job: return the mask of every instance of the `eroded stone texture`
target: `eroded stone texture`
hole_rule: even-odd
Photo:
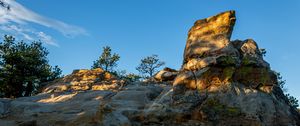
[[[213,91],[217,90],[219,86],[230,83],[237,82],[253,88],[263,89],[264,92],[266,88],[261,88],[261,86],[273,86],[277,84],[277,78],[273,71],[270,68],[268,63],[262,59],[263,57],[257,44],[254,40],[250,39],[242,41],[240,40],[230,41],[230,37],[232,32],[235,20],[235,11],[228,11],[206,19],[198,20],[189,32],[186,46],[184,54],[184,59],[182,67],[174,81],[173,86],[182,85],[188,89],[193,89]]]
[[[71,91],[76,91],[97,90],[113,90],[117,89],[121,86],[123,85],[124,81],[120,80],[118,80],[115,76],[108,72],[106,72],[100,68],[89,70],[84,69],[78,70],[74,70],[71,74],[59,79],[53,81],[48,83],[46,83],[46,85],[42,90],[41,92],[46,93],[56,92]]]
[[[184,54],[184,63],[188,62],[191,58],[201,57],[210,52],[217,51],[223,48],[229,44],[231,35],[235,21],[235,12],[233,11],[228,11],[205,19],[199,20],[195,22],[193,27],[189,31],[185,49]]]
[[[281,89],[279,88],[275,72],[270,69],[270,65],[264,60],[261,52],[256,42],[251,39],[230,41],[230,37],[234,23],[234,12],[228,11],[209,18],[197,21],[189,32],[187,43],[184,54],[184,59],[182,67],[174,81],[173,86],[173,92],[171,110],[171,117],[170,122],[174,121],[183,122],[188,125],[192,122],[191,125],[300,125],[300,116],[296,109],[290,106]],[[160,111],[164,111],[162,108]]]
[[[167,68],[165,68],[154,75],[154,79],[160,82],[165,81],[173,81],[177,75],[178,73],[178,71],[177,70],[166,67]]]
[[[120,80],[118,80],[108,73],[104,73],[102,69],[90,70],[77,70],[64,78],[55,81],[48,85],[46,91],[36,96],[13,99],[0,99],[0,125],[7,126],[37,125],[40,126],[50,125],[61,126],[73,126],[82,125],[86,126],[111,125],[121,126],[160,125],[207,126],[222,126],[226,125],[237,126],[300,126],[300,115],[295,108],[290,105],[288,100],[281,89],[277,84],[277,77],[264,60],[255,41],[249,39],[244,41],[238,40],[227,43],[227,45],[217,50],[212,49],[205,53],[191,57],[184,64],[179,72],[167,68],[161,71],[157,75],[157,79],[162,81],[167,80],[172,80],[176,72],[176,77],[173,83],[173,88],[170,84],[156,82],[150,83],[141,82],[129,83],[122,88],[115,90],[111,90],[119,87]],[[232,13],[231,11],[198,22],[211,20],[224,19],[219,22],[226,22],[227,18],[220,18]],[[212,37],[208,31],[204,36],[199,36],[200,40],[205,36]],[[224,43],[224,36],[221,35],[220,43]],[[203,25],[204,30],[207,26],[211,29],[210,25]],[[217,31],[225,27],[216,27]],[[199,51],[200,47],[195,49],[195,52]],[[193,34],[198,32],[194,29]],[[204,41],[198,41],[200,44]],[[87,85],[88,90],[85,90]]]

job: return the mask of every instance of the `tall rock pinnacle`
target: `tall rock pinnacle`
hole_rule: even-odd
[[[236,18],[235,15],[235,11],[227,11],[211,17],[205,19],[199,20],[195,22],[193,27],[189,31],[186,45],[184,53],[184,63],[190,59],[191,58],[200,57],[204,55],[208,52],[216,51],[227,46],[230,41],[230,39],[235,22]]]

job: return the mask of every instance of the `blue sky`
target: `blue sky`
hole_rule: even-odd
[[[208,17],[227,10],[236,10],[237,21],[233,33],[232,40],[252,38],[258,43],[261,48],[267,48],[267,54],[266,59],[271,65],[272,69],[281,72],[287,83],[288,92],[300,99],[299,85],[298,82],[300,67],[300,58],[296,56],[300,55],[300,23],[300,0],[243,0],[241,1],[233,0],[138,0],[65,0],[17,0],[15,3],[25,8],[26,14],[19,6],[19,12],[12,16],[1,17],[5,15],[0,11],[0,35],[10,33],[26,40],[39,39],[45,41],[45,46],[50,50],[49,59],[51,64],[60,66],[63,70],[65,75],[71,73],[73,69],[78,69],[89,68],[101,53],[102,47],[107,45],[112,47],[113,51],[120,54],[121,58],[118,69],[136,73],[135,67],[137,66],[141,58],[153,54],[158,54],[161,59],[166,62],[166,66],[178,69],[182,62],[182,57],[188,30],[196,20]]]

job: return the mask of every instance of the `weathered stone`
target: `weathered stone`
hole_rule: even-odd
[[[36,96],[19,98],[12,100],[6,106],[6,110],[8,111],[6,116],[0,118],[0,126],[9,126],[26,125],[31,126],[35,125],[40,126],[57,125],[55,126],[74,125],[85,125],[87,126],[100,125],[99,116],[97,112],[100,104],[101,104],[103,99],[113,93],[109,91],[88,91],[80,93],[69,92],[48,94],[41,94]]]
[[[106,89],[107,91],[109,87],[113,88],[110,90],[114,90],[116,89],[122,85],[121,83],[117,83],[118,87],[116,87],[115,82],[119,80],[114,76],[108,72],[106,72],[100,68],[89,70],[84,69],[80,70],[74,70],[71,74],[59,79],[46,83],[46,85],[41,91],[41,92],[46,93],[58,92],[71,91],[76,91],[95,90],[100,90],[100,88]],[[103,84],[106,83],[106,85],[99,88],[99,84]],[[92,86],[95,85],[97,86]]]
[[[191,126],[195,125],[204,126],[216,126],[231,125],[238,126],[242,125],[249,126],[257,125],[268,126],[279,126],[283,125],[292,126],[296,126],[300,125],[300,115],[294,107],[290,106],[289,101],[281,89],[278,85],[276,74],[272,71],[259,52],[257,44],[252,40],[248,40],[242,41],[236,40],[217,50],[214,48],[208,50],[200,55],[196,55],[189,58],[183,65],[173,82],[173,86],[153,81],[156,84],[146,84],[143,82],[137,82],[124,85],[124,81],[116,79],[110,74],[100,69],[96,70],[75,70],[72,74],[58,80],[53,81],[42,93],[35,96],[12,99],[0,99],[0,125],[6,126],[27,125],[36,125],[40,126],[49,125],[68,126],[79,125],[91,126],[102,125],[119,125],[123,126],[132,125],[178,125]],[[201,41],[208,39],[212,39],[212,43],[222,43],[230,39],[225,37],[231,28],[222,27],[224,22],[228,22],[226,14],[230,14],[233,12],[226,12],[217,16],[196,22],[200,29],[192,29],[189,38]],[[165,74],[178,71],[167,68],[157,74],[159,80],[172,80],[174,74]],[[219,39],[213,39],[214,33],[221,34]],[[203,48],[202,43],[200,48],[196,48],[195,53]],[[216,26],[216,31],[214,31],[212,26]],[[217,24],[204,24],[212,22]],[[212,30],[207,32],[204,30]]]
[[[259,68],[255,67],[243,66],[244,67],[237,68],[234,75],[234,81],[239,82],[247,86],[249,86],[253,88],[259,88],[259,86],[273,86],[277,84],[277,79],[276,75],[272,71],[267,68]]]
[[[192,71],[198,70],[209,66],[212,65],[216,64],[217,63],[216,58],[217,57],[207,57],[203,58],[194,58],[190,60],[185,64],[183,66],[183,70]]]
[[[194,25],[190,30],[188,34],[188,37],[184,53],[184,63],[188,62],[190,58],[202,58],[205,54],[206,53],[215,51],[219,50],[223,48],[229,44],[231,35],[235,21],[235,12],[233,11],[228,11],[208,18],[196,21]]]
[[[165,68],[154,75],[154,79],[161,82],[164,81],[173,81],[176,77],[178,73],[178,72],[177,70],[166,67],[167,68]]]
[[[235,48],[240,51],[241,57],[241,65],[248,66],[268,67],[269,67],[269,65],[265,60],[264,62],[263,57],[257,44],[254,40],[250,39],[248,39],[243,41],[237,40],[236,40],[232,42]]]
[[[187,87],[192,89],[196,89],[197,85],[196,87],[196,82],[194,73],[191,71],[180,71],[176,78],[175,79],[173,83],[173,86],[182,85],[186,86]]]
[[[235,68],[233,67],[219,68],[221,67],[211,67],[206,71],[201,74],[196,75],[196,81],[197,89],[199,90],[203,90],[208,88],[212,86],[219,87],[219,86],[227,84],[232,82],[232,77],[235,71]]]

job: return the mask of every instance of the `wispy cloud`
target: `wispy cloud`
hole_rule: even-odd
[[[58,31],[67,37],[74,37],[80,35],[87,35],[87,33],[84,29],[77,26],[67,24],[61,21],[45,17],[38,14],[30,10],[18,3],[14,0],[4,0],[2,1],[6,3],[10,6],[10,10],[6,10],[5,8],[0,8],[0,29],[6,32],[15,32],[19,35],[23,36],[24,38],[28,40],[32,40],[36,38],[40,39],[48,44],[55,45],[52,37],[43,32],[36,32],[31,28],[24,28],[24,26],[28,27],[28,23],[34,23],[50,28],[54,29]]]
[[[28,40],[31,41],[41,40],[43,42],[49,45],[58,46],[58,45],[55,41],[51,36],[46,34],[43,32],[39,31],[35,31],[34,29],[27,27],[23,25],[22,26],[14,23],[10,23],[8,24],[4,24],[0,25],[1,34],[0,35],[3,36],[5,34],[13,35],[21,38],[22,39]]]

